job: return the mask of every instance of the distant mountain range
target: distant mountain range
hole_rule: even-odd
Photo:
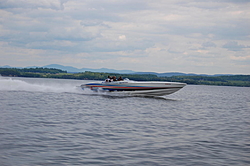
[[[28,66],[24,68],[35,68],[39,67],[48,68],[53,68],[60,69],[66,71],[70,73],[76,73],[88,71],[94,72],[98,72],[113,73],[119,73],[123,74],[126,73],[128,74],[135,73],[135,71],[129,70],[118,70],[105,68],[95,69],[87,68],[83,68],[79,69],[71,66],[65,66],[57,64],[49,64],[51,65],[41,66]],[[0,66],[3,68],[21,68],[19,67],[13,67],[6,65],[4,66]]]
[[[76,73],[88,71],[93,72],[97,72],[112,73],[129,74],[151,74],[156,75],[159,77],[163,77],[180,76],[184,76],[182,75],[191,76],[216,76],[229,75],[233,75],[231,74],[217,74],[213,75],[199,74],[188,73],[172,72],[163,73],[149,72],[137,72],[130,70],[118,70],[105,68],[95,69],[87,68],[83,68],[79,69],[71,66],[65,66],[57,64],[49,64],[51,65],[41,66],[39,67],[48,68],[53,68],[60,69],[66,71],[70,73]],[[21,68],[19,67],[13,67],[6,65],[4,66],[0,66],[0,68]],[[36,68],[40,66],[38,66],[28,66],[24,68]]]
[[[95,69],[87,68],[83,68],[79,69],[71,66],[66,66],[55,64],[49,64],[51,65],[42,66],[45,68],[54,68],[58,69],[65,70],[68,72],[74,73],[81,72],[89,71],[94,72],[98,72],[113,73],[134,73],[134,71],[130,70],[118,70],[105,68]]]

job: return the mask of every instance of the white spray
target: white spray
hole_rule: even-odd
[[[65,92],[74,93],[83,93],[83,92],[81,89],[74,84],[70,83],[63,83],[62,80],[57,80],[53,82],[49,82],[47,83],[43,81],[39,82],[31,82],[33,83],[23,80],[10,78],[2,77],[0,75],[0,91],[22,91],[41,92],[50,92],[61,93]],[[85,94],[89,92],[85,92],[84,90]]]

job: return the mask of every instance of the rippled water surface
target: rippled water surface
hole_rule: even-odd
[[[234,165],[245,166],[250,165],[250,88],[240,87],[198,86],[189,85],[174,94],[160,98],[151,98],[137,97],[104,93],[96,93],[86,90],[80,90],[77,86],[87,81],[71,80],[17,78],[6,78],[0,77],[0,166],[60,165],[148,165],[152,166],[163,165],[180,165],[191,166],[195,165],[210,166]]]

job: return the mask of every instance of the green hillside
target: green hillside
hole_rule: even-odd
[[[199,85],[207,85],[230,86],[235,86],[250,87],[250,75],[241,75],[219,76],[179,76],[163,77],[159,77],[153,74],[124,74],[110,73],[88,72],[88,71],[80,73],[68,73],[65,71],[59,69],[47,68],[26,68],[22,69],[14,68],[0,68],[0,73],[2,76],[23,77],[27,77],[50,78],[67,79],[90,80],[102,80],[106,79],[108,75],[113,76],[127,78],[137,81],[162,81],[183,82],[188,84]]]

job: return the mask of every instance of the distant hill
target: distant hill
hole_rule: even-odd
[[[188,73],[172,72],[164,73],[148,72],[136,72],[132,74],[150,74],[157,75],[159,77],[165,77],[180,76],[221,76],[232,75],[230,74],[217,74],[213,75],[201,74]]]
[[[0,68],[13,68],[11,66],[7,65],[3,66]]]
[[[66,71],[69,73],[76,73],[88,71],[93,72],[113,73],[126,74],[151,74],[156,75],[159,77],[164,77],[181,76],[216,76],[233,75],[231,74],[217,74],[213,75],[199,74],[189,73],[171,72],[162,73],[150,72],[137,72],[130,70],[118,70],[105,68],[95,69],[87,68],[83,68],[79,69],[71,66],[65,66],[57,64],[49,64],[51,65],[42,66],[40,67],[47,68],[52,68],[59,69],[65,71]],[[0,67],[1,68],[21,68],[19,67],[12,67],[8,65],[7,65]],[[25,68],[36,68],[40,66],[38,66],[29,66]]]
[[[66,66],[55,64],[49,64],[51,65],[41,66],[44,68],[54,68],[59,69],[72,73],[83,72],[79,69],[71,66]]]
[[[165,77],[180,76],[195,76],[198,74],[190,74],[175,72],[163,73],[149,72],[136,72],[132,74],[150,74],[157,75],[159,77]]]
[[[66,66],[55,64],[49,64],[51,65],[42,66],[45,68],[54,68],[64,70],[68,71],[66,72],[75,73],[89,71],[93,72],[97,72],[112,73],[119,73],[124,74],[124,73],[128,74],[133,73],[135,72],[131,70],[118,70],[105,68],[95,69],[87,68],[83,68],[79,69],[71,66]]]
[[[82,69],[82,70],[94,72],[98,72],[113,73],[128,74],[134,73],[134,71],[130,70],[118,70],[105,68],[97,69],[83,68]]]

